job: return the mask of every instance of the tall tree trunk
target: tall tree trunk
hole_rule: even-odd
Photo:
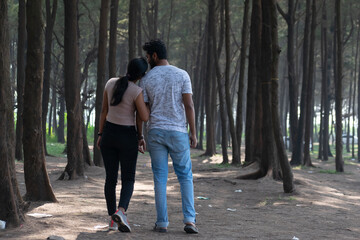
[[[272,121],[275,141],[276,145],[278,160],[281,168],[283,183],[283,188],[285,193],[290,193],[294,191],[295,187],[293,181],[293,174],[288,159],[283,140],[281,128],[280,123],[278,98],[279,100],[278,91],[278,60],[280,52],[280,49],[278,45],[278,29],[276,7],[276,0],[272,0],[270,8],[271,28],[272,59],[271,68],[271,101]]]
[[[80,75],[79,52],[78,45],[77,22],[78,11],[77,10],[77,1],[68,0],[64,0],[65,17],[64,44],[64,50],[65,54],[64,59],[65,71],[65,94],[67,114],[67,157],[68,161],[63,174],[58,179],[64,179],[67,173],[69,180],[84,176],[85,165],[83,155],[83,141],[82,126],[82,107],[80,99]]]
[[[192,76],[194,88],[194,95],[193,93],[194,101],[195,115],[196,119],[195,122],[195,126],[198,132],[197,131],[197,135],[199,131],[200,117],[200,105],[203,98],[203,90],[201,74],[201,63],[202,65],[201,58],[202,54],[205,55],[202,50],[204,45],[204,39],[205,34],[201,34],[201,25],[199,31],[200,32],[199,36],[199,40],[196,53],[196,61],[194,65],[194,70]]]
[[[319,159],[327,160],[328,134],[328,115],[326,116],[328,92],[327,79],[327,59],[328,55],[327,50],[327,26],[326,1],[323,1],[322,13],[321,36],[321,60],[322,76],[321,99],[322,108],[321,115],[321,139],[320,137],[321,145],[321,149],[319,149]],[[327,125],[327,130],[326,128]]]
[[[99,130],[100,113],[101,111],[103,96],[104,89],[106,78],[106,60],[107,26],[107,21],[109,9],[109,0],[102,0],[101,3],[100,17],[99,38],[98,56],[97,75],[96,101],[95,104],[95,122],[94,139],[94,145],[96,147],[97,138],[97,134]],[[103,162],[101,156],[101,154],[98,148],[94,147],[94,164],[97,166],[103,166]]]
[[[158,19],[158,0],[150,0],[152,1],[148,1],[146,5],[146,13],[147,23],[149,34],[148,34],[150,39],[156,39],[157,37],[158,23],[157,25]]]
[[[336,119],[336,156],[335,160],[336,164],[336,172],[344,172],[344,164],[342,154],[343,145],[342,142],[342,78],[343,73],[342,69],[343,65],[343,40],[342,36],[341,13],[341,0],[335,0],[335,14],[336,32],[335,30],[336,36],[336,65],[335,88],[335,95],[336,101],[335,99]]]
[[[261,95],[263,115],[262,122],[262,126],[263,146],[260,164],[260,169],[263,174],[273,173],[273,177],[278,174],[273,170],[275,159],[275,153],[273,124],[272,120],[271,95],[271,85],[272,51],[271,47],[272,42],[271,33],[271,29],[270,6],[269,1],[262,1],[262,21],[261,56],[261,65],[264,67],[260,70],[261,78]]]
[[[45,157],[44,153],[43,140],[41,114],[42,94],[44,62],[43,53],[43,35],[42,28],[43,24],[42,17],[42,0],[35,0],[33,1],[27,1],[26,7],[27,23],[28,44],[26,64],[26,77],[24,93],[24,115],[23,119],[24,123],[23,144],[24,148],[24,170],[26,189],[25,199],[32,201],[50,201],[55,202],[57,201],[53,192],[47,172],[45,164]]]
[[[137,29],[137,44],[138,56],[142,56],[143,52],[142,47],[143,42],[142,41],[142,6],[141,1],[138,1],[137,18],[137,25],[136,23]]]
[[[135,58],[136,54],[136,30],[137,30],[136,26],[137,20],[137,16],[138,0],[131,0],[129,4],[129,18],[128,31],[129,37],[128,41],[129,47],[129,61],[134,58]]]
[[[351,76],[349,92],[348,104],[348,108],[347,125],[347,130],[346,145],[346,149],[347,153],[350,153],[350,125],[351,111],[352,105],[351,107],[352,101],[352,96],[353,80],[352,82],[353,76],[353,69],[351,72]]]
[[[109,70],[109,78],[116,77],[116,72],[117,66],[116,62],[117,44],[117,32],[118,6],[119,0],[111,0],[110,13],[110,20],[109,41],[109,49],[110,49],[108,58]],[[134,0],[130,2],[135,2],[139,0]],[[129,31],[130,33],[130,28]]]
[[[304,165],[309,166],[313,166],[310,155],[310,141],[312,129],[312,112],[314,108],[312,98],[313,100],[314,87],[313,89],[314,67],[315,63],[314,62],[315,35],[316,25],[316,4],[314,0],[312,2],[312,18],[311,23],[310,40],[309,38],[310,45],[309,52],[308,73],[307,96],[306,100],[305,129],[305,136],[304,142],[305,140],[304,151]]]
[[[24,105],[23,96],[24,92],[25,72],[25,60],[26,38],[26,7],[25,0],[19,0],[18,25],[17,62],[17,111],[16,134],[15,158],[19,160],[23,160],[23,148],[22,144],[23,126],[23,103]]]
[[[229,122],[229,128],[231,136],[232,142],[232,154],[233,158],[232,160],[232,164],[237,165],[235,164],[240,164],[240,147],[238,144],[233,114],[233,110],[232,105],[230,93],[230,67],[231,63],[230,46],[230,13],[229,0],[225,0],[225,41],[226,55],[225,78],[225,91],[226,105]]]
[[[243,107],[244,85],[245,67],[246,59],[248,42],[249,28],[249,12],[250,4],[249,0],[245,0],[244,5],[244,12],[242,29],[241,42],[240,65],[239,81],[238,90],[237,112],[236,119],[236,134],[238,142],[239,148],[239,161],[241,161],[241,144],[242,140],[243,122]]]
[[[212,53],[215,53],[211,56],[213,56],[215,63],[215,70],[218,86],[218,90],[220,107],[219,107],[221,122],[220,120],[221,128],[221,139],[222,153],[223,159],[222,164],[226,164],[229,163],[228,155],[227,150],[227,131],[226,106],[225,100],[224,85],[221,80],[222,80],[221,72],[218,60],[219,59],[219,55],[214,56],[219,52],[216,47],[217,43],[216,38],[216,33],[209,37],[212,37],[212,45],[213,49]],[[215,23],[215,18],[209,18],[209,26],[214,27],[208,32],[215,33],[216,28]],[[215,8],[213,7],[208,9],[214,12],[209,12],[209,16],[215,16]],[[221,47],[223,46],[219,45],[219,49],[223,48]],[[218,37],[222,38],[222,34]],[[219,14],[223,14],[222,12]],[[220,24],[223,24],[223,20],[222,23]],[[223,26],[220,27],[223,28]],[[220,33],[222,32],[221,30]]]
[[[213,31],[215,27],[211,25],[215,23],[212,19],[216,18],[214,17],[215,0],[209,0],[208,7],[208,19],[207,52],[207,66],[206,76],[205,79],[209,80],[205,82],[205,91],[206,89],[205,97],[205,101],[206,123],[206,150],[204,155],[211,156],[216,153],[215,142],[215,134],[214,119],[213,115],[214,105],[212,105],[212,98],[216,96],[212,95],[213,84],[212,77],[213,73],[212,68],[213,70],[213,55],[211,54],[214,50],[213,42],[212,40],[215,33]]]
[[[48,115],[48,121],[47,119],[48,123],[48,135],[51,136],[52,128],[52,116],[53,106],[51,102],[50,107],[50,111]],[[46,141],[46,138],[45,139]]]
[[[304,137],[304,133],[306,114],[306,108],[308,79],[308,75],[309,69],[308,70],[309,56],[309,35],[311,7],[311,0],[306,0],[306,6],[305,27],[304,31],[303,50],[303,78],[301,95],[300,110],[300,116],[298,124],[298,131],[296,135],[296,139],[293,150],[291,162],[292,165],[298,165],[303,164],[303,151],[304,147],[303,143]]]
[[[18,185],[16,179],[14,152],[14,144],[15,140],[14,131],[14,120],[12,96],[11,92],[10,71],[9,34],[8,10],[7,1],[0,1],[0,27],[0,110],[0,133],[2,137],[0,139],[0,178],[3,184],[0,184],[0,219],[7,222],[7,225],[11,227],[19,227],[24,218],[21,206],[23,202],[19,193]],[[23,7],[22,11],[26,10]]]
[[[63,89],[60,93],[59,100],[59,125],[57,133],[58,133],[58,142],[61,143],[65,143],[65,138],[64,134],[65,128],[65,98]]]
[[[48,107],[50,92],[50,85],[51,63],[51,53],[53,34],[53,30],[56,16],[57,8],[57,0],[53,0],[52,10],[50,0],[46,0],[46,18],[45,39],[44,64],[44,78],[43,82],[42,103],[42,129],[43,137],[44,151],[45,155],[48,155],[46,144],[46,120],[48,112]]]
[[[285,14],[278,5],[278,9],[286,21],[288,28],[287,27],[288,32],[287,41],[287,53],[288,73],[289,89],[290,109],[289,113],[290,123],[290,135],[292,147],[296,141],[296,137],[298,130],[298,80],[296,75],[295,66],[295,62],[296,60],[294,51],[295,49],[295,21],[296,7],[293,0],[288,0],[288,12],[289,13]]]
[[[328,44],[328,40],[327,19],[326,1],[324,1],[323,10],[323,19],[322,21],[324,24],[323,28],[322,33],[324,40],[324,47],[323,52],[324,50],[323,76],[322,74],[325,94],[324,97],[324,118],[323,143],[323,160],[327,162],[329,156],[331,155],[329,144],[329,125],[330,103],[329,91],[330,77],[330,71],[331,65],[330,67],[331,62],[329,58],[331,58],[331,54],[327,54],[329,53],[328,48],[331,47],[331,44]]]
[[[360,32],[360,28],[358,27],[357,39],[356,44],[355,65],[354,76],[354,83],[353,102],[353,117],[352,134],[353,138],[352,145],[352,159],[355,159],[355,123],[356,111],[355,107],[356,103],[356,93],[357,83],[356,78],[357,74],[360,75],[360,71],[358,71],[357,66],[358,66],[359,44]],[[360,87],[359,85],[358,88]]]
[[[251,18],[250,37],[249,59],[248,76],[248,83],[246,107],[246,117],[245,140],[245,162],[248,163],[255,161],[254,156],[255,148],[254,144],[255,138],[255,128],[256,90],[257,76],[258,72],[257,65],[258,60],[260,57],[258,52],[260,48],[261,44],[261,4],[260,0],[254,0],[252,3],[252,11]]]

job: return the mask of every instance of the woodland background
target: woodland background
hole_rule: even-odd
[[[268,176],[283,183],[284,192],[290,193],[295,190],[291,165],[313,166],[311,155],[326,162],[331,155],[335,157],[335,172],[344,172],[343,152],[351,152],[351,159],[360,160],[358,148],[360,95],[359,53],[360,15],[360,3],[355,0],[283,0],[279,1],[249,0],[240,1],[218,0],[188,1],[138,0],[65,1],[49,0],[17,1],[1,0],[0,5],[0,123],[0,180],[0,205],[0,219],[6,220],[10,226],[20,226],[29,201],[56,201],[45,166],[45,156],[66,152],[67,163],[58,180],[72,180],[83,177],[88,166],[103,166],[99,151],[93,147],[97,135],[103,90],[108,78],[125,74],[127,62],[134,57],[143,56],[142,45],[150,39],[159,38],[166,43],[170,63],[186,70],[191,75],[199,150],[207,157],[222,152],[222,165],[245,166],[255,163],[259,166],[255,171],[236,177],[242,179],[256,179]],[[21,197],[15,173],[15,159],[24,163],[26,194]]]

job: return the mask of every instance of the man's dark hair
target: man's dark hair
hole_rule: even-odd
[[[154,52],[156,52],[159,59],[167,59],[167,54],[166,47],[163,41],[159,39],[153,39],[143,45],[143,50],[148,54],[151,56]]]

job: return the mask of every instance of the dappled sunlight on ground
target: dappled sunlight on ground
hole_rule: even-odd
[[[312,160],[317,168],[293,168],[296,185],[296,192],[292,194],[283,193],[282,182],[275,181],[270,177],[254,180],[240,180],[235,177],[257,170],[257,164],[244,168],[221,164],[223,159],[219,154],[209,158],[202,156],[202,151],[192,150],[196,216],[200,234],[191,237],[203,239],[291,239],[295,236],[300,239],[356,239],[360,234],[358,223],[360,216],[360,194],[358,190],[360,183],[360,164],[353,162],[345,167],[345,174],[332,174],[335,164],[333,160],[326,162]],[[109,219],[107,215],[104,194],[105,170],[99,167],[87,167],[86,172],[87,178],[70,181],[57,181],[66,165],[66,159],[47,157],[47,163],[50,180],[59,203],[31,203],[29,213],[41,213],[53,215],[51,217],[36,219],[27,215],[26,221],[21,228],[0,232],[0,238],[9,239],[45,239],[52,234],[68,239],[183,239],[189,237],[183,230],[180,188],[170,160],[169,163],[168,193],[169,233],[162,235],[151,231],[156,219],[153,185],[150,159],[148,154],[140,154],[138,159],[135,189],[128,211],[128,216],[133,232],[129,234],[121,233],[117,231],[109,232],[106,229]],[[21,162],[17,162],[18,182],[23,195],[25,188]],[[117,197],[121,188],[118,187]],[[119,178],[118,186],[122,183]]]

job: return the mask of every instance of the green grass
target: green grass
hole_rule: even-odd
[[[63,153],[65,148],[66,144],[59,143],[47,142],[46,147],[47,145],[47,150],[49,154],[58,157],[66,157],[66,154]]]
[[[223,169],[232,167],[234,166],[228,163],[224,164],[220,163],[221,164],[215,164],[214,167],[217,168]]]
[[[339,173],[335,171],[337,170],[320,170],[319,173],[332,174],[337,174]]]

